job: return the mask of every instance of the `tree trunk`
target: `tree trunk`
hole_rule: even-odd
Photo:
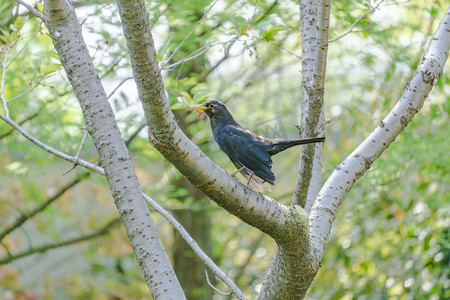
[[[112,108],[109,104],[104,90],[88,52],[82,36],[81,27],[77,20],[75,12],[69,3],[64,0],[46,0],[44,8],[45,21],[51,37],[82,109],[88,131],[92,138],[100,157],[100,162],[105,172],[116,205],[137,259],[154,299],[185,299],[184,295],[151,218],[150,213],[146,205],[134,170],[134,166],[117,125]]]

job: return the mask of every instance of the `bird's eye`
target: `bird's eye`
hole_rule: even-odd
[[[208,105],[208,108],[214,108],[215,105],[211,103],[211,104]]]

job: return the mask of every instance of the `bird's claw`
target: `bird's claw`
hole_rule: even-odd
[[[250,184],[250,180],[251,181],[254,174],[254,172],[252,172],[246,185],[248,186]]]
[[[235,177],[237,174],[238,173],[245,169],[245,166],[243,166],[243,167],[234,172],[235,173],[230,174],[230,176]]]

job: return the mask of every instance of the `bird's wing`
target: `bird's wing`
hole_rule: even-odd
[[[216,140],[218,143],[221,150],[226,153],[232,162],[239,168],[244,166],[255,173],[255,175],[271,184],[274,184],[275,176],[271,170],[272,162],[271,158],[268,152],[271,147],[265,144],[256,136],[242,128],[232,125],[226,125],[217,134]]]

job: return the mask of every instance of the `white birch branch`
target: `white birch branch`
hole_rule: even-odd
[[[67,0],[46,0],[44,4],[45,22],[56,50],[81,107],[88,131],[98,152],[101,164],[104,170],[114,200],[144,278],[154,298],[186,299],[151,217],[141,191],[131,158],[123,140],[112,110],[83,38],[81,26],[78,21],[74,9]]]
[[[302,29],[302,100],[301,123],[298,127],[302,137],[324,136],[324,126],[323,104],[326,64],[327,58],[330,9],[330,0],[324,0],[316,1],[308,0],[300,0],[300,6]],[[292,198],[292,203],[302,206],[308,212],[320,189],[321,181],[323,149],[323,143],[306,145],[301,148],[298,175]]]
[[[7,118],[9,118],[9,115],[8,102],[4,95],[5,87],[6,74],[7,66],[6,62],[12,49],[12,47],[11,45],[6,53],[4,60],[2,63],[3,69],[2,74],[2,78],[0,94],[1,100],[2,98],[3,105],[5,112]]]
[[[447,59],[450,46],[450,7],[449,7],[436,32],[430,41],[425,54],[412,78],[398,102],[384,119],[374,130],[342,163],[337,166],[323,186],[311,210],[310,217],[311,255],[315,255],[319,261],[323,255],[325,248],[337,210],[339,206],[356,181],[369,169],[372,164],[389,146],[403,130],[423,105],[427,96],[442,74]]]
[[[11,126],[19,132],[23,136],[37,146],[41,148],[45,151],[55,156],[65,160],[71,162],[76,165],[79,165],[92,170],[103,175],[105,174],[103,168],[102,168],[96,164],[93,164],[77,157],[71,156],[65,153],[55,149],[47,145],[38,139],[34,137],[26,131],[23,128],[8,117],[0,114],[0,118]]]
[[[314,89],[312,106],[308,118],[317,118],[316,114],[319,114],[315,126],[313,133],[314,133],[320,136],[325,136],[324,98],[327,59],[330,13],[330,0],[321,0],[319,3],[319,15],[317,37],[317,46],[315,54],[314,73],[313,85]],[[311,178],[307,189],[305,209],[308,214],[320,190],[322,181],[322,166],[324,143],[317,143],[309,146],[312,150],[310,154],[308,152],[308,148],[304,148],[307,155],[313,155],[311,174]]]
[[[40,19],[44,21],[45,20],[44,15],[43,15],[36,9],[30,5],[25,2],[21,0],[14,0],[18,3],[22,5],[26,8],[33,14]]]

